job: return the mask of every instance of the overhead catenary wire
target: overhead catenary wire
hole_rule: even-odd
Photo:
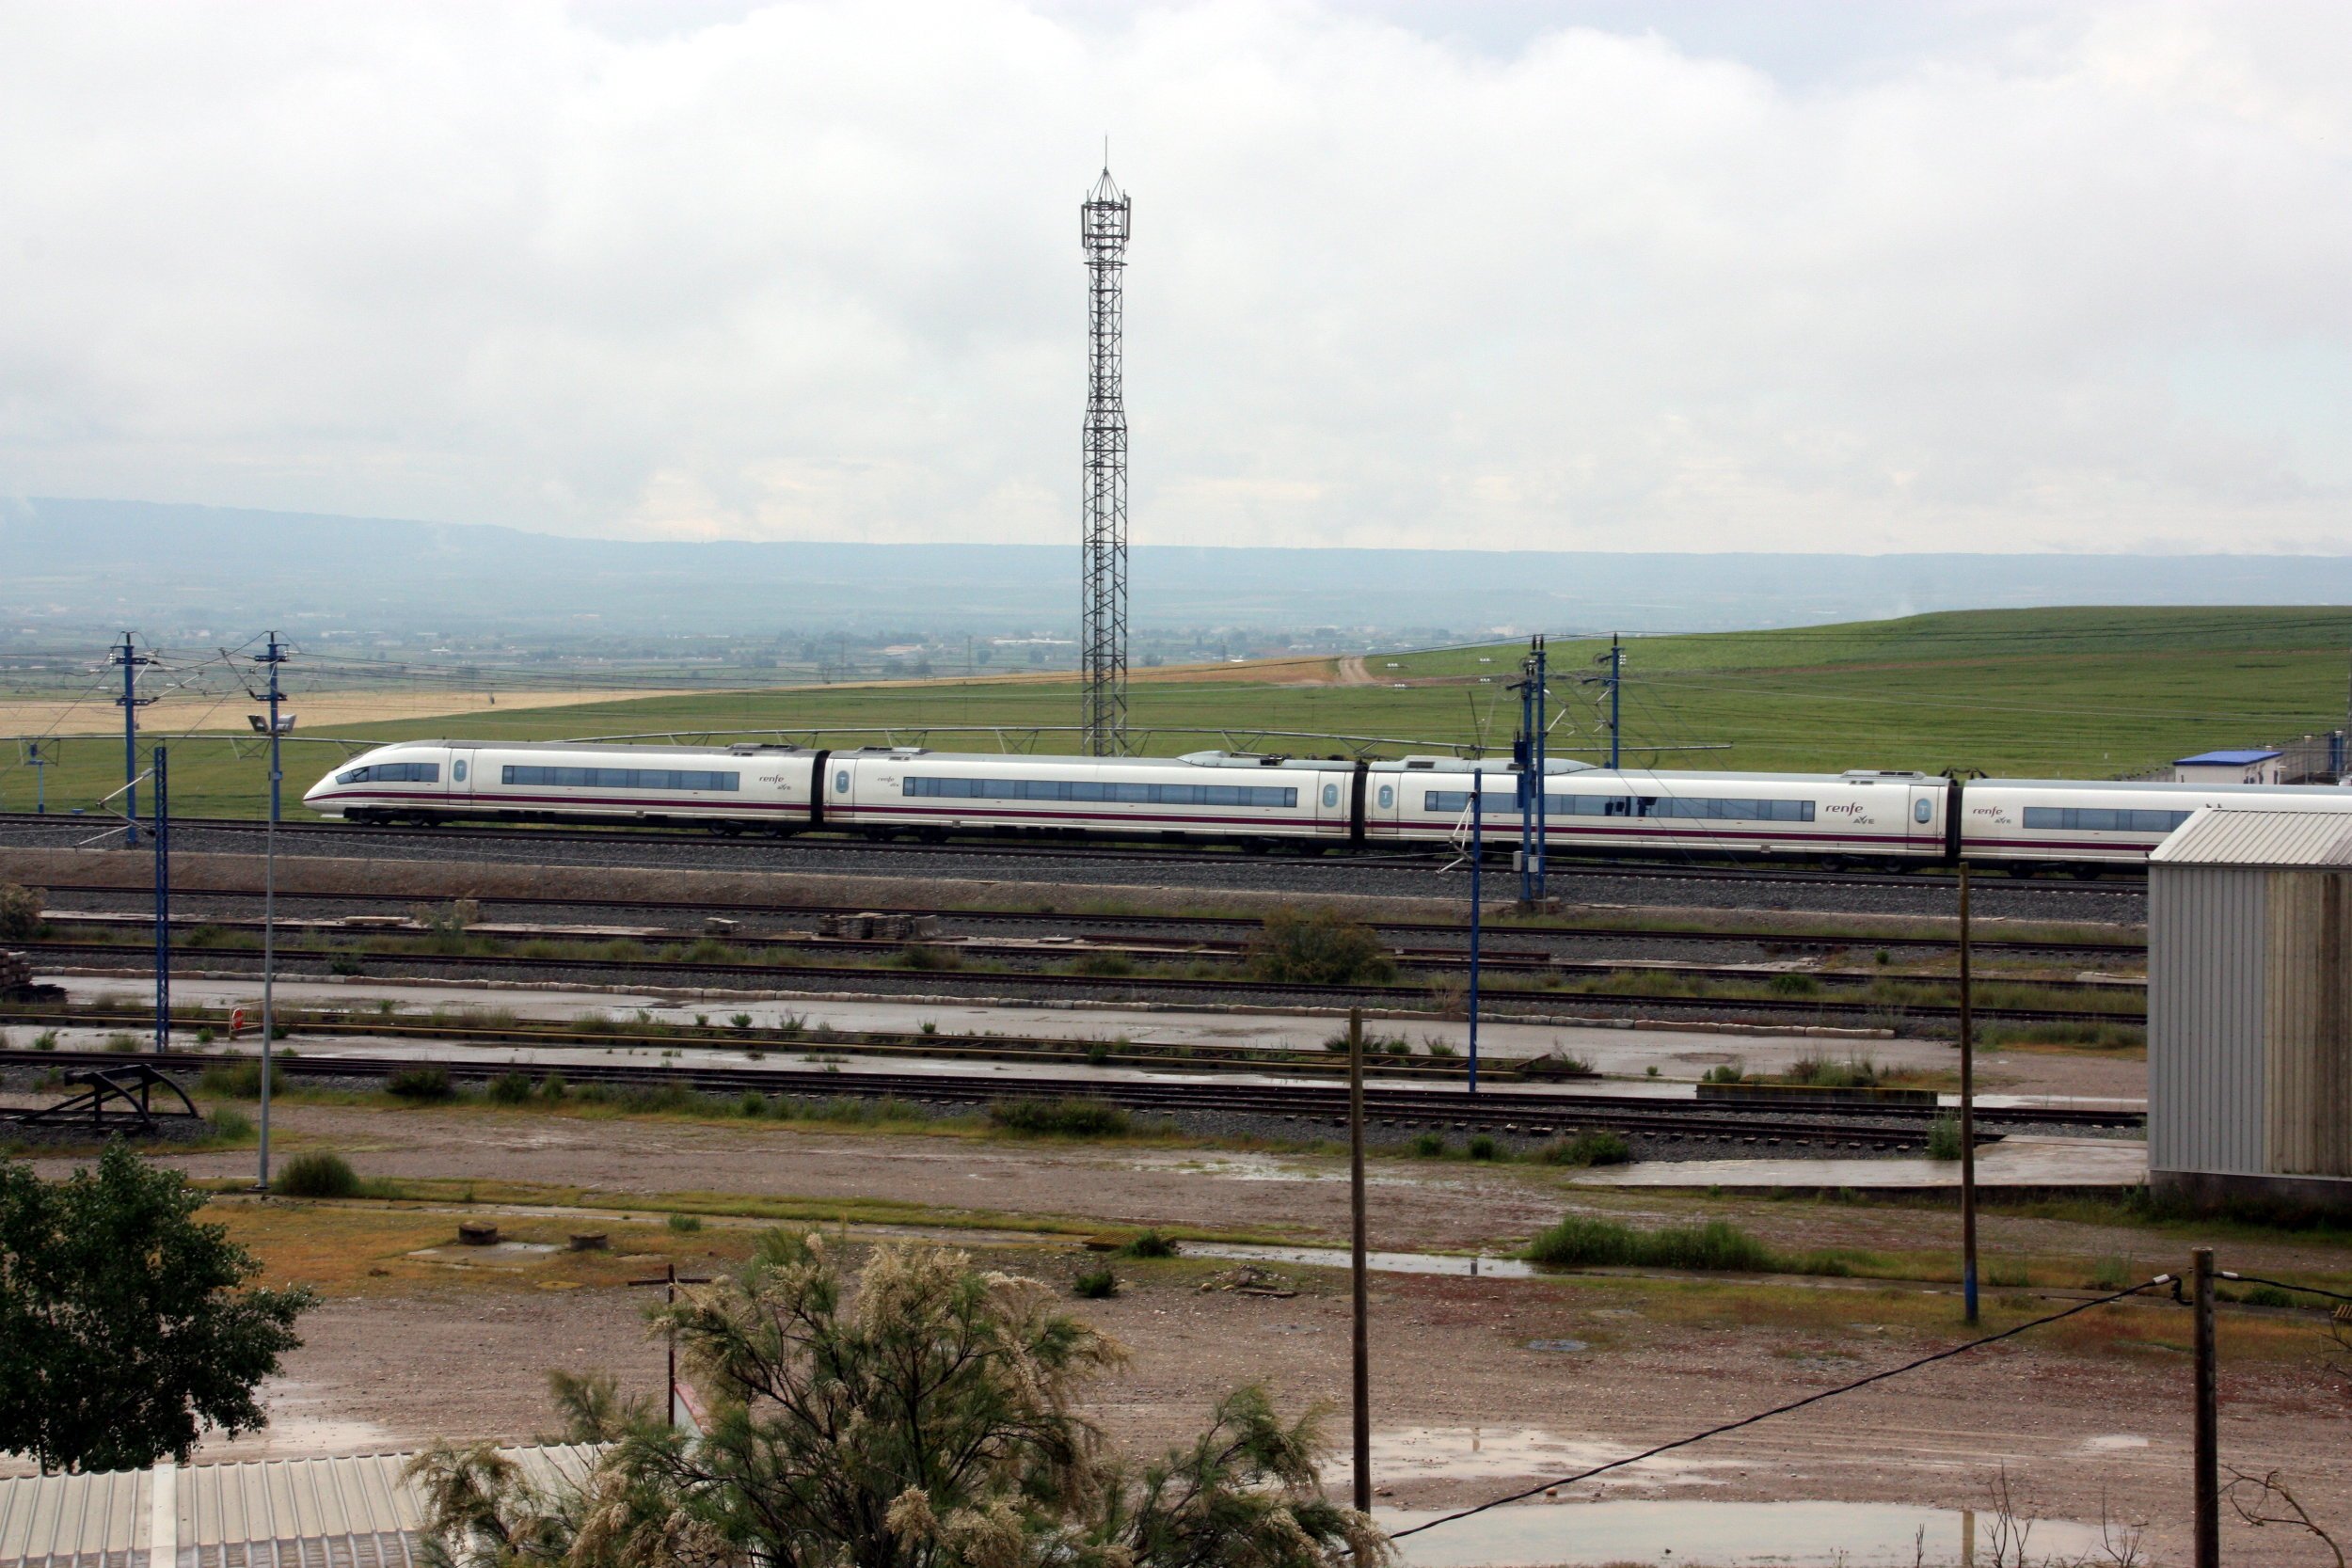
[[[1550,1480],[1391,1533],[1391,1540],[1401,1539],[1636,1464],[1858,1390],[2173,1282],[2174,1276],[2166,1273],[2131,1287],[2081,1302],[2057,1312],[1983,1336],[1810,1395],[1569,1475]]]
[[[2267,1287],[2283,1291],[2312,1294],[2340,1302],[2352,1303],[2352,1295],[2314,1286],[2289,1283],[2230,1271],[2217,1271],[2218,1277],[2231,1281]]]

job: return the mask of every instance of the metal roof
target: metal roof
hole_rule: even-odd
[[[0,1479],[0,1568],[416,1568],[423,1504],[405,1474],[412,1454],[374,1454],[157,1467],[152,1470]],[[502,1450],[535,1486],[579,1485],[587,1480],[601,1453],[595,1446],[522,1447]]]
[[[2198,811],[2152,852],[2151,861],[2157,864],[2233,866],[2352,867],[2352,816],[2330,812],[2206,807]]]
[[[2173,766],[2248,766],[2279,757],[2281,753],[2276,750],[2254,749],[2228,750],[2224,749],[2176,759]]]

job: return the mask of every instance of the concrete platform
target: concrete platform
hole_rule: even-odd
[[[1913,1158],[1843,1160],[1766,1159],[1647,1163],[1578,1172],[1575,1184],[1631,1188],[1722,1188],[1749,1190],[1841,1188],[1869,1191],[1957,1190],[1961,1182],[1959,1163]],[[2139,1140],[2028,1136],[2011,1136],[1979,1149],[1976,1178],[1980,1188],[2051,1190],[2106,1190],[2140,1186],[2148,1180],[2147,1145]]]

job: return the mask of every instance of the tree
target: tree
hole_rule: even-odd
[[[206,1199],[177,1172],[151,1166],[115,1141],[97,1164],[57,1182],[43,1181],[23,1164],[0,1164],[0,1450],[31,1455],[46,1469],[143,1469],[168,1454],[184,1463],[208,1424],[233,1435],[266,1424],[255,1389],[300,1342],[292,1325],[314,1300],[307,1289],[242,1288],[261,1270],[257,1259],[227,1239],[225,1228],[193,1219]]]
[[[787,1568],[1328,1568],[1349,1555],[1363,1568],[1387,1561],[1386,1542],[1363,1516],[1327,1502],[1317,1484],[1321,1439],[1311,1418],[1285,1426],[1261,1388],[1231,1393],[1195,1442],[1139,1467],[1110,1453],[1073,1404],[1085,1384],[1124,1359],[1116,1343],[1054,1307],[1038,1282],[976,1271],[962,1253],[936,1246],[882,1247],[863,1270],[853,1299],[821,1239],[774,1233],[740,1276],[692,1289],[652,1315],[659,1332],[671,1333],[711,1409],[707,1435],[673,1431],[645,1407],[620,1404],[606,1379],[557,1379],[572,1439],[612,1444],[592,1483],[574,1497],[537,1491],[494,1451],[439,1447],[412,1466],[431,1508],[426,1531],[440,1568],[736,1568],[754,1563]]]

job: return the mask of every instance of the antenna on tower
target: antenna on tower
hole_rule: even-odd
[[[1126,749],[1127,689],[1127,427],[1123,405],[1122,333],[1122,272],[1130,232],[1131,202],[1109,176],[1105,135],[1104,173],[1081,203],[1081,243],[1089,275],[1089,367],[1082,463],[1082,727],[1089,755],[1120,755]]]

